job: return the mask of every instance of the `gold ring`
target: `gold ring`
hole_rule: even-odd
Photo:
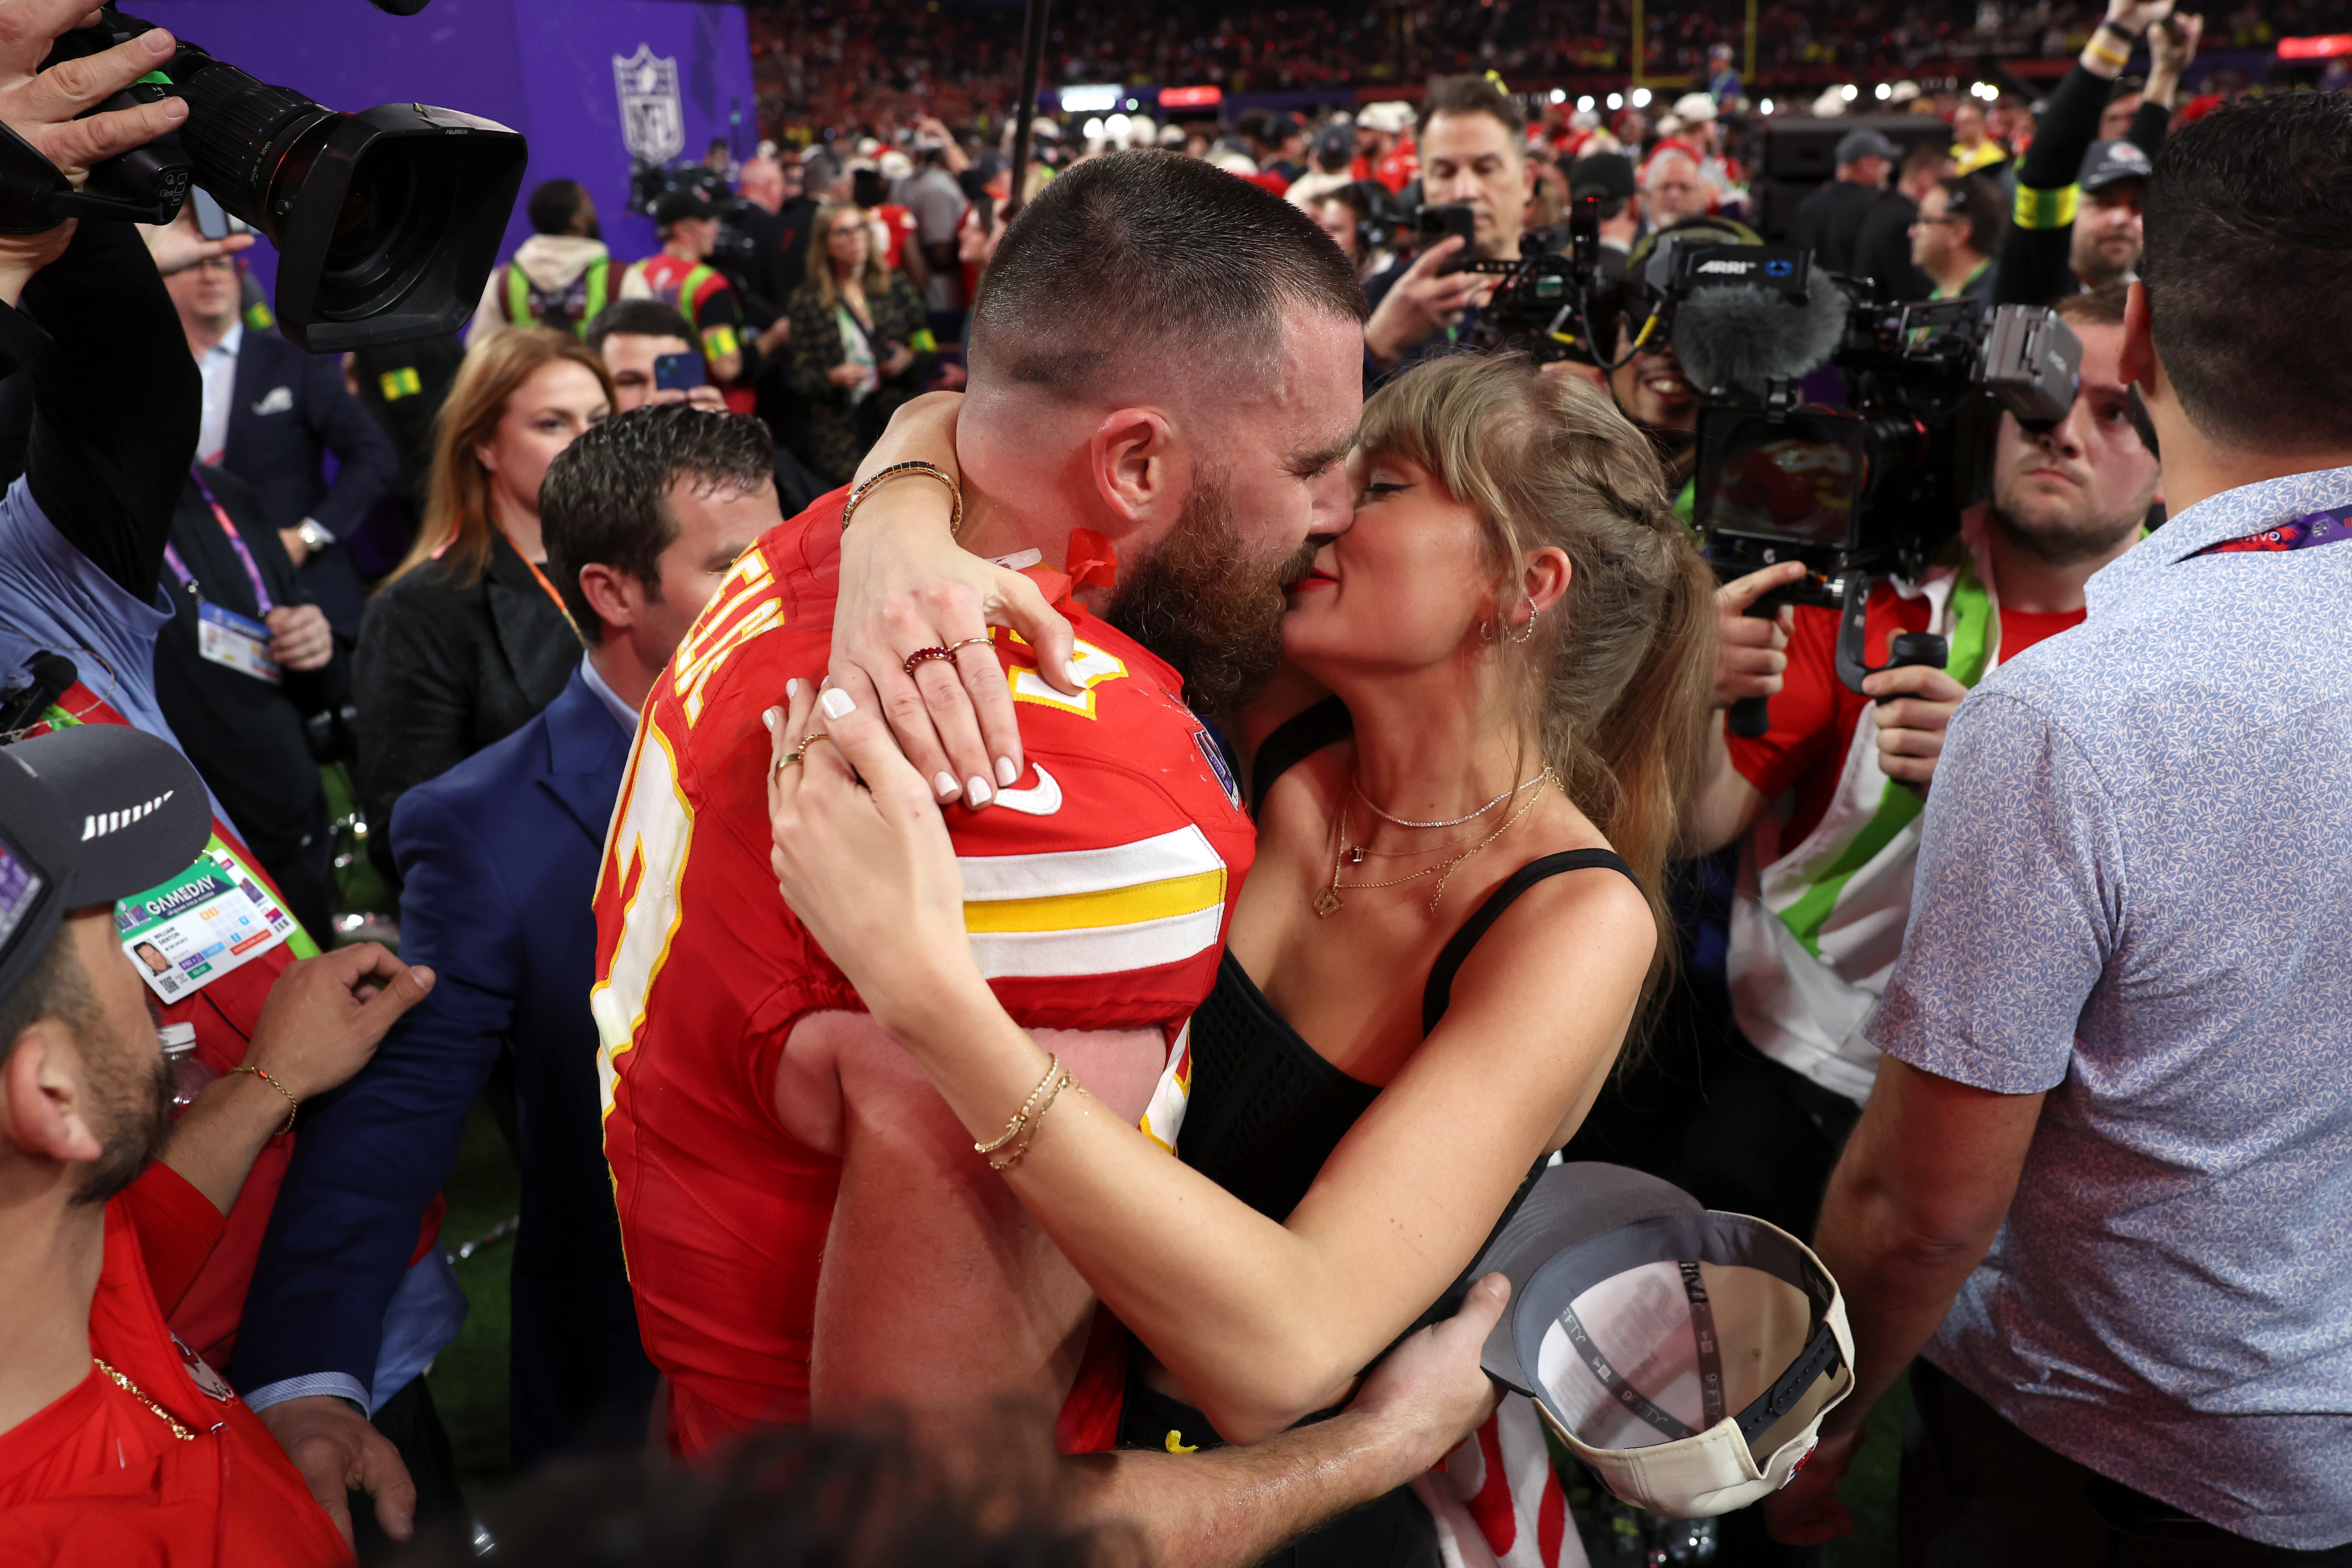
[[[817,741],[832,741],[832,736],[824,732],[811,732],[803,736],[798,746],[774,762],[772,771],[779,772],[787,765],[804,765],[804,754],[810,746]]]

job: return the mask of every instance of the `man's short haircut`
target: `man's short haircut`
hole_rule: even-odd
[[[1527,121],[1511,98],[1485,75],[1465,75],[1432,78],[1425,89],[1416,126],[1417,136],[1425,138],[1431,122],[1438,114],[1486,114],[1498,121],[1509,134],[1513,147],[1523,152]]]
[[[1970,226],[1967,242],[1971,249],[1988,258],[1999,254],[2008,222],[2009,205],[1999,184],[1982,174],[1969,174],[1945,180],[1941,184],[1948,196],[1947,216],[1967,219]]]
[[[2119,280],[2114,280],[2095,289],[2061,298],[2053,307],[2058,316],[2071,326],[2093,325],[2120,327],[2125,323],[2128,285]]]
[[[1906,154],[1902,162],[1899,178],[1908,180],[1933,167],[1938,167],[1950,163],[1949,153],[1946,146],[1937,142],[1926,142],[1915,146]]]
[[[1654,188],[1657,182],[1671,162],[1677,160],[1689,164],[1695,176],[1703,176],[1703,168],[1698,159],[1689,153],[1678,147],[1662,150],[1652,156],[1642,174],[1642,186],[1645,193]]]
[[[566,177],[544,182],[532,191],[528,203],[528,217],[535,233],[552,236],[569,236],[573,222],[587,199],[585,189],[576,181]]]
[[[698,338],[690,324],[675,307],[656,299],[633,299],[611,303],[592,321],[584,339],[590,351],[601,355],[605,339],[614,335],[678,338],[693,346]]]
[[[634,575],[658,597],[660,556],[677,537],[677,524],[667,502],[671,487],[681,479],[713,490],[750,490],[772,480],[776,447],[765,424],[748,415],[713,412],[679,402],[639,408],[593,426],[559,453],[547,470],[539,499],[548,571],[583,637],[601,640],[604,631],[578,583],[581,567],[597,563]]]
[[[1263,187],[1176,152],[1147,148],[1082,162],[1047,184],[1008,227],[982,282],[967,333],[972,383],[1024,385],[1065,402],[1132,395],[1188,366],[1204,369],[1255,360],[1272,367],[1286,318],[1318,311],[1360,323],[1368,313],[1364,294],[1345,256],[1307,213]]]
[[[23,1033],[43,1018],[60,1019],[78,1040],[95,1037],[101,1023],[100,1009],[89,983],[89,976],[73,947],[71,924],[61,925],[51,938],[47,951],[0,1003],[0,1062],[6,1061]]]
[[[2299,90],[2229,105],[2198,120],[2167,141],[2146,184],[2144,253],[2139,266],[2158,354],[2186,416],[2205,436],[2263,452],[2352,447],[2352,97]]]

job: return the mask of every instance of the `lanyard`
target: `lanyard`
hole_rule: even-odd
[[[210,509],[216,522],[226,536],[239,558],[255,595],[259,615],[266,618],[275,607],[254,559],[233,521],[202,478],[199,468],[192,467],[189,473]],[[173,573],[184,583],[194,587],[194,576],[173,547],[167,542],[163,553]]]
[[[2200,555],[2241,552],[2263,552],[2298,550],[2352,539],[2352,506],[2306,514],[2245,537],[2222,542],[2193,553]]]
[[[520,557],[539,584],[555,605],[568,625],[572,626],[576,633],[579,629],[560,593],[540,566],[519,550],[515,552]]]

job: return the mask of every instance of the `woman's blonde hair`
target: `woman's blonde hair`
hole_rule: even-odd
[[[476,456],[477,447],[491,440],[517,390],[545,366],[561,361],[580,364],[594,374],[610,405],[615,398],[613,384],[601,359],[574,338],[541,325],[503,330],[470,349],[435,421],[434,447],[425,511],[417,537],[392,577],[397,578],[429,560],[445,557],[461,586],[478,582],[491,555],[490,478]]]
[[[1454,499],[1475,509],[1485,524],[1496,595],[1496,644],[1540,750],[1568,795],[1635,872],[1659,926],[1661,963],[1673,947],[1662,881],[1704,753],[1715,656],[1714,577],[1669,502],[1661,468],[1647,440],[1602,393],[1581,381],[1547,377],[1524,355],[1463,355],[1430,362],[1392,381],[1366,404],[1360,440],[1366,454],[1405,458],[1428,470]],[[1567,591],[1542,613],[1524,642],[1513,642],[1524,552],[1549,546],[1564,551],[1573,568]]]
[[[841,294],[828,247],[835,222],[843,213],[856,213],[865,227],[867,258],[862,277],[862,287],[870,301],[889,289],[890,270],[874,239],[870,222],[865,210],[847,201],[824,204],[815,216],[805,271],[820,300],[828,309],[840,303]]]

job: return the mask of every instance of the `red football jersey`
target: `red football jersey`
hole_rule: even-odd
[[[772,1110],[775,1069],[791,1028],[812,1011],[863,1011],[856,995],[781,899],[771,868],[765,783],[772,751],[761,713],[782,701],[787,679],[822,677],[830,651],[844,491],[769,532],[737,563],[653,689],[615,810],[597,893],[598,977],[593,992],[606,1134],[627,1264],[646,1351],[672,1383],[670,1444],[689,1456],[755,1424],[806,1421],[816,1286],[840,1165],[782,1131]],[[947,810],[966,884],[969,940],[997,996],[1024,1026],[1163,1030],[1171,1054],[1144,1127],[1171,1142],[1189,1075],[1181,1029],[1213,985],[1232,905],[1254,855],[1254,833],[1210,736],[1181,700],[1181,681],[1166,665],[1104,622],[1079,617],[1075,658],[1088,689],[1073,700],[1041,680],[1024,645],[998,634],[1032,771],[987,811]]]

